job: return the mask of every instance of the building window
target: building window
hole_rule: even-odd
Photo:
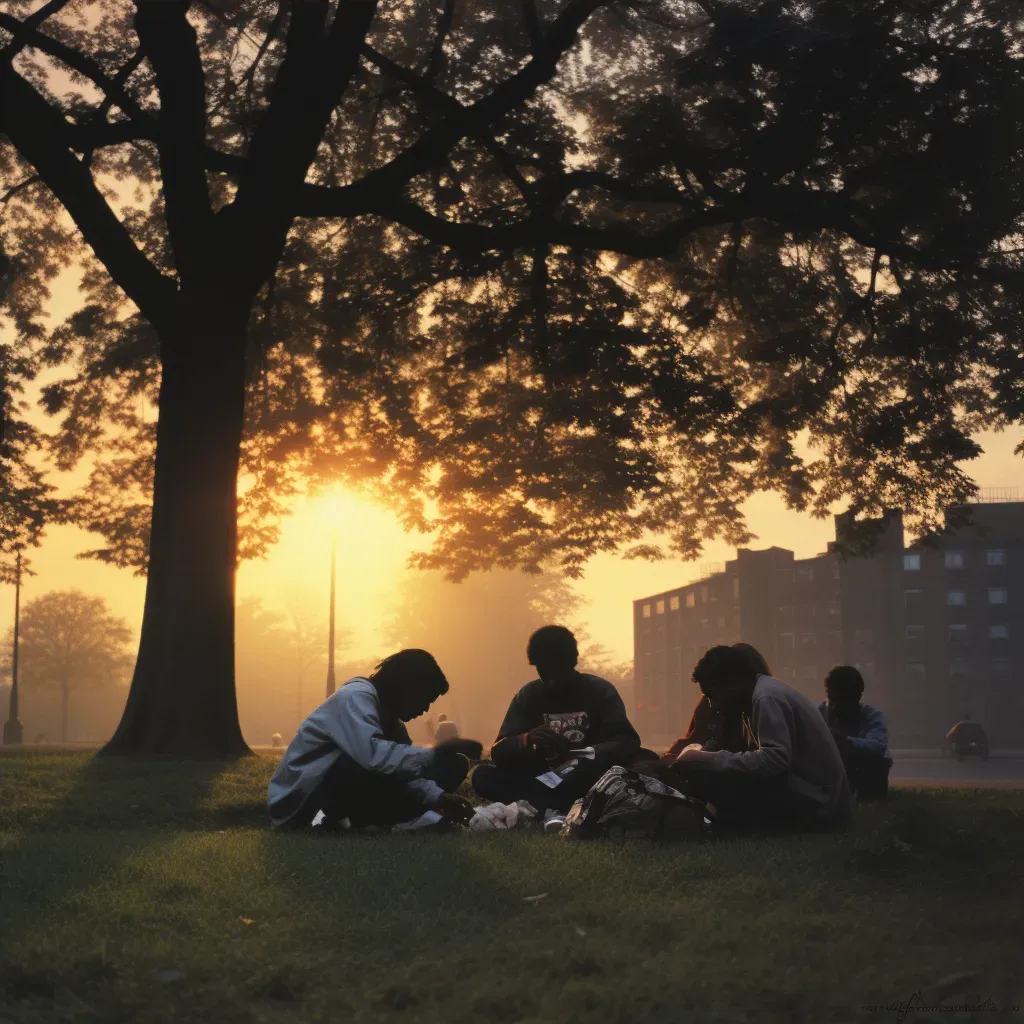
[[[854,666],[866,676],[870,676],[874,674],[875,668],[875,663],[872,661],[866,661],[864,662],[857,662]]]
[[[924,662],[908,662],[906,665],[906,674],[909,679],[916,682],[924,682],[926,679],[926,667]]]
[[[989,588],[988,593],[988,600],[991,605],[1004,605],[1008,603],[1008,592],[1007,588]]]
[[[725,616],[718,616],[717,621],[717,625],[719,629],[725,629],[726,627],[727,620]]]
[[[827,606],[829,616],[836,617],[840,615],[841,608],[839,602],[829,602]]]
[[[784,633],[779,635],[779,644],[780,648],[786,650],[795,648],[795,635],[792,633]]]
[[[732,582],[733,598],[738,599],[740,595],[740,581],[738,577],[734,577]]]
[[[840,573],[840,567],[838,562],[832,564],[832,577],[834,580],[838,580],[841,578]]]
[[[665,613],[665,600],[660,600],[656,602],[656,614],[661,615]]]
[[[1009,635],[1007,626],[1003,624],[998,624],[989,626],[989,635],[992,640],[1003,640],[1008,639]]]
[[[644,618],[650,618],[651,614],[651,605],[648,603],[643,605],[642,613]]]
[[[671,611],[678,611],[680,608],[680,600],[678,596],[672,596],[669,600],[669,607]]]
[[[1005,551],[1000,549],[995,550],[988,550],[986,553],[986,564],[989,566],[1000,567],[1005,565]]]
[[[1011,667],[1009,658],[1001,657],[991,659],[991,672],[993,681],[1002,683],[1009,682],[1011,677]]]
[[[919,589],[913,590],[904,590],[905,608],[910,609],[918,609],[923,607],[924,590]]]
[[[818,679],[818,671],[817,666],[811,665],[807,665],[804,670],[805,677],[809,680],[814,680]]]
[[[905,571],[920,571],[921,567],[921,555],[916,553],[914,554],[903,554],[903,567]]]
[[[905,638],[909,641],[921,639],[924,633],[924,627],[920,625],[907,625],[905,628]]]
[[[966,605],[966,595],[964,591],[960,590],[949,590],[947,593],[947,604],[950,606],[962,606]]]
[[[813,604],[802,604],[798,606],[797,614],[803,619],[814,618],[816,611],[816,606]]]
[[[778,609],[778,613],[779,617],[784,619],[793,617],[793,606],[781,605]]]
[[[948,628],[949,643],[954,644],[964,644],[967,640],[967,626],[964,624],[951,624]]]
[[[873,633],[871,629],[860,629],[855,630],[854,637],[856,643],[862,645],[870,645],[873,641]]]
[[[797,579],[803,582],[812,582],[814,579],[814,570],[812,566],[801,566],[797,568]]]
[[[950,679],[955,680],[962,681],[966,679],[969,673],[969,665],[967,661],[962,659],[955,659],[950,662],[949,669]]]
[[[812,647],[816,645],[816,634],[812,632],[813,633],[801,633],[801,647]]]
[[[686,594],[686,607],[691,608],[695,607],[696,599],[695,593],[691,591]]]
[[[707,603],[709,594],[709,590],[707,586],[703,586],[700,590],[700,598],[702,603]]]
[[[945,553],[945,569],[964,569],[964,554],[960,551],[949,551]]]

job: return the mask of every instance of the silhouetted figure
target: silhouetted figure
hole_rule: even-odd
[[[867,800],[883,798],[888,792],[888,780],[893,761],[889,748],[887,728],[883,712],[862,702],[864,683],[861,673],[855,666],[834,666],[826,676],[825,687],[827,698],[819,704],[819,711],[830,729],[844,763],[851,788],[858,798]]]
[[[685,748],[670,773],[675,785],[684,792],[715,805],[720,824],[808,827],[834,824],[848,819],[852,811],[852,798],[844,766],[828,727],[813,703],[796,689],[757,670],[748,653],[735,647],[717,646],[710,649],[694,668],[693,677],[715,708],[722,708],[727,716],[745,716],[755,745],[753,749],[739,752]]]
[[[490,754],[493,763],[478,766],[471,778],[475,791],[485,799],[507,803],[525,799],[554,824],[611,765],[628,765],[640,750],[640,739],[628,719],[621,697],[609,681],[577,671],[578,647],[573,632],[562,626],[544,626],[529,637],[527,661],[536,668],[539,678],[523,687],[513,698]]]
[[[273,749],[281,748],[282,743],[282,736],[278,733],[274,733],[271,737],[271,745]]]
[[[436,745],[444,743],[450,740],[459,738],[459,733],[457,725],[452,721],[448,719],[445,714],[441,714],[438,719],[438,724],[432,740]]]
[[[946,736],[946,740],[951,743],[954,753],[959,760],[966,756],[979,756],[986,760],[989,755],[989,745],[987,735],[980,723],[973,721],[969,714],[965,714],[962,720],[955,725]]]
[[[685,734],[675,741],[663,757],[663,761],[674,762],[684,748],[692,744],[700,744],[703,749],[711,751],[720,750],[739,752],[751,749],[753,743],[752,738],[743,721],[742,713],[738,711],[728,714],[724,708],[713,706],[709,698],[702,694],[694,710]],[[771,671],[764,657],[750,644],[739,642],[732,647],[747,655],[757,673],[770,676]]]
[[[385,658],[369,677],[355,677],[344,684],[305,719],[287,749],[269,785],[268,804],[274,826],[297,828],[309,826],[321,810],[328,829],[347,818],[353,826],[373,825],[385,827],[414,820],[433,809],[453,820],[468,820],[473,811],[469,802],[453,794],[469,772],[470,758],[479,758],[482,745],[469,740],[455,740],[433,748],[412,746],[404,723],[422,715],[435,700],[448,691],[448,683],[435,659],[428,652],[411,648]]]

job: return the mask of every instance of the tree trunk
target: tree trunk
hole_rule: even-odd
[[[69,697],[69,685],[67,680],[63,680],[61,687],[61,743],[65,745],[68,741],[68,719]]]
[[[237,523],[237,481],[245,401],[245,341],[249,304],[227,305],[220,296],[209,295],[205,301],[182,296],[185,312],[171,336],[161,338],[162,377],[160,391],[148,576],[139,651],[127,703],[119,727],[101,754],[199,759],[231,758],[250,753],[239,726],[234,679],[234,632]]]

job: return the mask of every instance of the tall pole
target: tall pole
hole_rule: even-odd
[[[15,598],[12,663],[12,680],[9,704],[9,717],[3,728],[3,744],[8,745],[18,745],[23,743],[23,726],[19,719],[18,692],[19,623],[20,619],[21,553],[19,548],[16,553]]]
[[[328,652],[328,663],[326,687],[326,696],[330,697],[336,691],[335,668],[335,619],[336,561],[337,531],[332,529],[331,540],[330,571],[329,631]]]

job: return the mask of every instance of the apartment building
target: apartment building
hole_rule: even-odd
[[[971,506],[969,526],[905,547],[902,513],[891,512],[878,522],[879,536],[870,557],[842,557],[837,543],[815,558],[797,559],[786,549],[738,550],[735,559],[685,586],[634,601],[635,695],[634,721],[648,743],[657,745],[681,734],[699,694],[689,677],[694,664],[709,646],[743,640],[760,649],[775,674],[816,700],[823,696],[823,679],[829,668],[839,663],[857,664],[866,680],[867,699],[886,710],[895,747],[935,747],[953,723],[968,713],[985,724],[994,747],[1024,747],[1024,502],[1003,502]],[[836,517],[837,540],[843,541],[847,520]]]

